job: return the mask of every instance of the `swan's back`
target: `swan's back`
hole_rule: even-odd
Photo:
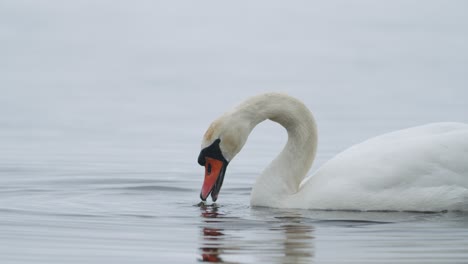
[[[297,196],[299,207],[327,209],[389,210],[428,211],[453,210],[468,210],[468,125],[459,123],[436,123],[402,130],[382,135],[368,140],[360,144],[353,146],[339,154],[320,168],[315,174],[302,183],[301,189]]]

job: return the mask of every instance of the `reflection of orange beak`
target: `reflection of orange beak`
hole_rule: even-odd
[[[203,248],[202,261],[205,262],[212,262],[221,263],[223,262],[221,258],[219,256],[219,250],[215,248]]]
[[[203,185],[201,190],[200,197],[204,202],[210,193],[213,201],[216,201],[223,182],[226,166],[227,168],[227,163],[210,157],[205,157],[205,176]]]
[[[221,232],[221,229],[213,228],[209,228],[205,227],[204,229],[203,227],[203,234],[205,237],[209,237],[224,236],[224,233]]]

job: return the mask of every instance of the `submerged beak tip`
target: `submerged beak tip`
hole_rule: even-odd
[[[200,194],[200,198],[202,201],[206,201],[206,197],[204,198],[202,194]]]

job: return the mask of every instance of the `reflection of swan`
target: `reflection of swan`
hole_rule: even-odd
[[[226,167],[243,146],[253,128],[259,123],[267,119],[280,123],[288,131],[288,140],[284,149],[257,179],[252,191],[251,205],[258,206],[322,209],[435,211],[444,210],[468,210],[468,125],[460,123],[438,123],[401,130],[376,137],[351,147],[330,160],[309,178],[303,179],[310,168],[315,155],[317,143],[317,131],[313,117],[309,110],[298,100],[283,94],[270,93],[253,97],[213,122],[205,134],[198,162],[205,167],[205,178],[201,193],[201,199],[205,200],[211,192],[212,200],[217,199],[223,180]]]
[[[220,212],[216,206],[202,204],[200,207],[202,220],[201,231],[201,242],[199,248],[201,257],[199,261],[207,262],[226,263],[238,263],[239,259],[252,259],[252,263],[312,263],[314,256],[314,245],[313,226],[304,224],[301,215],[293,212],[275,212],[276,217],[274,221],[258,222],[230,216]]]
[[[222,252],[222,239],[224,235],[221,229],[212,227],[203,227],[203,245],[204,246],[200,247],[201,253],[201,261],[206,262],[213,262],[222,263],[223,261],[220,256]],[[200,208],[202,211],[202,218],[217,218],[218,216],[217,207],[207,207],[203,206]]]
[[[284,255],[280,263],[312,263],[314,256],[314,244],[312,243],[314,238],[312,235],[313,230],[311,226],[303,225],[293,225],[288,224],[280,227],[284,232],[285,238],[284,236],[283,245]]]
[[[219,255],[223,252],[222,251],[218,246],[220,245],[216,243],[220,238],[218,237],[224,236],[220,229],[212,228],[203,228],[203,236],[206,241],[205,242],[209,241],[212,243],[208,246],[202,247],[200,248],[201,252],[202,259],[201,260],[205,262],[223,262],[223,261]]]
[[[284,212],[275,218],[283,222],[280,226],[272,229],[280,231],[284,234],[283,238],[279,240],[282,244],[280,250],[283,253],[282,256],[278,256],[276,260],[272,260],[271,262],[282,263],[313,263],[315,250],[314,243],[314,237],[313,235],[314,229],[312,225],[303,223],[303,218],[300,214],[292,212]]]

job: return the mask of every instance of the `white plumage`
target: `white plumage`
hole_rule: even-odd
[[[220,148],[224,157],[229,161],[240,151],[253,128],[264,120],[269,119],[279,123],[288,130],[288,141],[284,149],[257,179],[251,193],[251,205],[286,208],[324,209],[331,210],[382,210],[417,211],[468,210],[468,125],[461,123],[435,123],[397,131],[375,137],[347,149],[330,160],[309,177],[305,178],[315,156],[317,141],[317,129],[311,113],[300,101],[284,94],[270,93],[253,97],[219,118],[211,125],[204,137],[202,148],[208,146],[216,139],[221,139]]]

